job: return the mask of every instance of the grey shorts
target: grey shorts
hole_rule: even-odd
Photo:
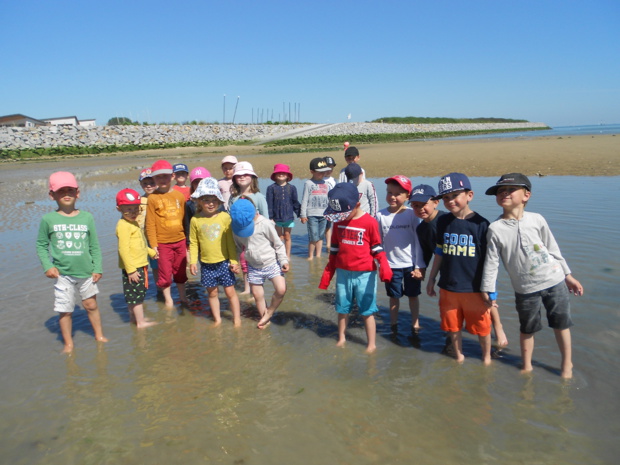
[[[516,305],[520,323],[520,332],[524,334],[532,334],[542,329],[541,316],[543,308],[545,308],[549,327],[560,330],[570,328],[573,324],[570,315],[570,305],[568,289],[564,281],[563,281],[553,287],[529,294],[523,294],[515,293]]]
[[[54,311],[61,313],[73,313],[76,302],[76,294],[79,294],[81,301],[88,299],[98,294],[98,286],[92,281],[92,277],[86,278],[78,278],[62,275],[57,278],[54,288],[55,301],[54,304]]]

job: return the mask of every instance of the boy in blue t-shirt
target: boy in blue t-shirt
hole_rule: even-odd
[[[457,362],[463,362],[465,358],[462,351],[462,326],[465,321],[467,331],[478,336],[482,351],[482,360],[485,365],[491,364],[491,309],[484,299],[480,288],[486,251],[486,238],[489,222],[479,214],[471,210],[469,204],[473,198],[473,193],[469,179],[463,173],[450,173],[440,178],[437,198],[443,199],[445,208],[451,213],[439,217],[437,224],[437,247],[432,269],[428,278],[427,291],[429,296],[437,295],[434,288],[437,275],[441,271],[439,282],[440,292],[439,304],[441,319],[441,328],[449,333],[454,351]],[[496,328],[499,340],[506,339],[499,323]]]

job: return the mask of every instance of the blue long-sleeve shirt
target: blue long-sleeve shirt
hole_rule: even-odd
[[[279,222],[286,222],[294,220],[294,215],[300,216],[301,203],[298,200],[298,195],[296,187],[288,183],[282,186],[275,183],[267,187],[266,197],[269,214],[269,219]]]

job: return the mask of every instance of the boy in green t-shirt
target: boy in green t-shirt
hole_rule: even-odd
[[[79,196],[78,184],[73,174],[66,172],[56,172],[49,177],[49,194],[51,199],[57,202],[58,209],[43,216],[41,221],[36,245],[37,253],[47,277],[57,280],[54,289],[55,295],[54,310],[59,314],[59,324],[64,342],[64,353],[71,353],[73,349],[72,328],[72,315],[75,305],[75,299],[78,292],[93,328],[96,340],[102,342],[108,341],[103,334],[96,296],[98,289],[96,284],[102,276],[102,257],[92,214],[75,209],[75,203]]]

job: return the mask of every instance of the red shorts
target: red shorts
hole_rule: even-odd
[[[448,332],[457,332],[462,330],[464,320],[466,324],[466,329],[469,333],[480,336],[486,336],[490,334],[491,330],[491,322],[490,309],[484,301],[481,293],[458,293],[440,289],[440,297],[439,302],[441,321],[441,329]]]
[[[163,244],[158,244],[158,251],[159,255],[158,264],[159,273],[158,274],[157,287],[162,288],[170,287],[173,280],[176,283],[185,283],[187,280],[186,265],[187,267],[187,248],[185,238],[177,243]]]

